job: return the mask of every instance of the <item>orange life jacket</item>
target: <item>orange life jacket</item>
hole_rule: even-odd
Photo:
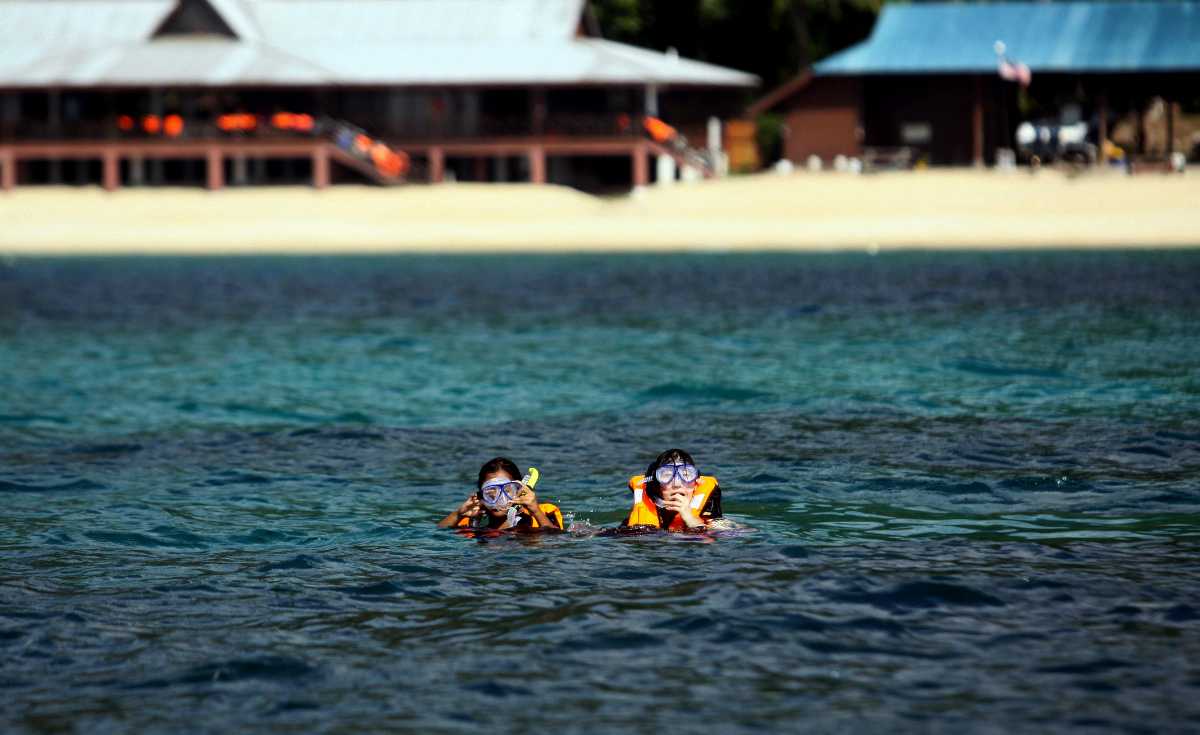
[[[564,526],[562,514],[560,510],[556,505],[549,503],[539,503],[539,507],[548,518],[558,529],[563,530]],[[518,514],[521,519],[517,525],[522,525],[527,518],[531,528],[540,528],[540,523],[523,507],[518,509]],[[459,527],[471,527],[472,518],[461,518],[457,525]]]
[[[645,489],[645,475],[636,475],[631,477],[628,484],[633,494],[633,505],[625,523],[626,526],[650,526],[661,529],[659,510]],[[717,479],[711,476],[699,476],[690,504],[694,514],[698,517],[707,504],[711,495],[718,486]],[[677,513],[667,526],[667,530],[676,531],[684,530],[686,525]]]

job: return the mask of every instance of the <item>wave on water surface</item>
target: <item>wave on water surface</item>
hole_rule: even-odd
[[[1195,660],[1200,656],[1200,453],[1195,376],[1200,373],[1200,256],[1178,253],[611,256],[17,260],[5,266],[0,352],[8,383],[0,408],[0,550],[0,644],[4,731],[177,729],[181,712],[197,712],[196,731],[382,731],[463,732],[484,727],[508,730],[728,732],[907,730],[956,731],[1177,731],[1200,714]],[[722,486],[724,510],[736,528],[693,537],[660,534],[608,537],[632,502],[624,482],[668,446],[683,446]],[[473,489],[478,465],[499,453],[542,472],[539,496],[562,507],[572,531],[562,535],[469,537],[433,527]],[[705,284],[666,298],[645,283]]]

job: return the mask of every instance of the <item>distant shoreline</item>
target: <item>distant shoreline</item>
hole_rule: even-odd
[[[125,189],[111,194],[96,188],[23,188],[0,196],[0,255],[140,254],[309,254],[486,252],[877,251],[903,249],[1083,249],[1200,247],[1200,177],[1090,173],[1072,179],[1054,171],[1004,173],[962,170],[869,174],[800,173],[784,176],[766,174],[648,189],[626,197],[598,198],[561,187],[520,184],[448,184],[387,189],[341,185],[321,192],[306,187],[231,189],[216,192],[188,189]]]

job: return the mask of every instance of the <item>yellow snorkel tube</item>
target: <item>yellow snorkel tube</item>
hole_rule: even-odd
[[[507,516],[504,524],[500,526],[500,531],[515,526],[518,521],[518,506],[514,503],[507,509]],[[539,479],[540,474],[536,468],[530,467],[521,481],[524,486],[532,490],[536,485]]]

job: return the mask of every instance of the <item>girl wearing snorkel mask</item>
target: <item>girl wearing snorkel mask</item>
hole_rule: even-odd
[[[484,464],[479,471],[476,490],[457,508],[438,523],[438,528],[465,527],[498,530],[515,530],[527,532],[563,531],[562,514],[555,504],[539,503],[533,489],[537,481],[537,471],[531,468],[529,474],[523,477],[515,464],[507,458],[497,457]]]
[[[704,531],[712,522],[722,518],[721,494],[716,477],[701,475],[690,455],[681,449],[671,449],[662,453],[648,467],[645,475],[636,475],[630,478],[629,486],[633,494],[633,506],[625,521],[621,524],[622,528],[652,528],[673,531]]]

